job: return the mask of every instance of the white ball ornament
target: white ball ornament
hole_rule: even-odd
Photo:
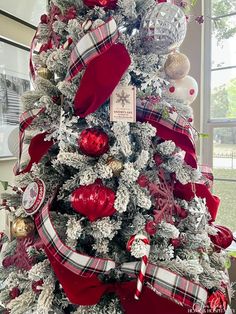
[[[173,98],[180,100],[189,105],[195,100],[198,94],[198,84],[196,80],[192,77],[191,76],[187,76],[182,79],[173,81],[172,81],[170,86],[169,87],[169,95]]]
[[[8,139],[8,148],[11,153],[14,157],[18,157],[19,149],[19,127],[15,127],[10,133]]]

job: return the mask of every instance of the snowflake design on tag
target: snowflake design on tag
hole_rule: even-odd
[[[122,89],[121,93],[118,93],[116,94],[117,98],[117,103],[121,103],[122,107],[126,106],[125,105],[125,104],[129,104],[130,103],[129,99],[130,95],[125,93],[124,89],[123,91]]]

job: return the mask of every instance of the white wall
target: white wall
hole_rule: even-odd
[[[10,183],[8,184],[14,183],[14,180],[13,167],[16,161],[16,159],[12,159],[14,160],[0,160],[0,180],[4,181],[8,181]],[[4,191],[3,190],[1,183],[0,186],[0,193]]]
[[[18,17],[22,19],[31,24],[37,24],[39,19],[40,15],[43,14],[46,8],[46,0],[0,0],[0,9]],[[22,24],[15,21],[3,15],[0,15],[0,36],[4,37],[10,40],[26,46],[30,47],[31,41],[35,33],[35,30]],[[13,51],[11,56],[11,52],[9,53],[1,53],[2,50],[0,48],[0,64],[8,63],[8,68],[11,72],[15,72],[17,67],[19,73],[27,73],[28,61],[25,57],[26,53],[27,55],[30,53],[23,51],[19,50],[16,55]],[[14,183],[13,167],[17,159],[0,159],[0,180],[10,181],[8,183]],[[2,187],[0,183],[0,192],[2,192]],[[4,45],[2,42],[2,46]]]

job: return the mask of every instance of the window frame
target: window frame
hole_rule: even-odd
[[[203,76],[201,89],[202,89],[202,99],[201,101],[202,105],[201,124],[201,128],[203,133],[208,134],[208,137],[201,140],[200,150],[201,162],[208,165],[213,169],[213,133],[215,128],[225,128],[236,127],[236,118],[232,119],[224,118],[219,118],[221,119],[211,117],[211,86],[212,72],[217,71],[228,69],[236,68],[236,66],[224,66],[217,68],[212,68],[212,42],[211,38],[212,28],[212,20],[214,20],[230,16],[236,16],[236,12],[231,13],[212,17],[212,0],[207,1],[202,1],[205,19],[204,26],[202,46],[203,63],[203,67],[202,76]],[[217,180],[222,181],[222,178],[214,178]],[[232,180],[227,180],[231,182],[236,181],[232,177]]]

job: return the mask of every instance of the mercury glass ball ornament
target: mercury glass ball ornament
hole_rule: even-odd
[[[119,176],[122,171],[123,171],[124,167],[123,162],[111,156],[110,157],[109,156],[107,160],[107,164],[111,169],[112,171],[114,176]]]
[[[167,54],[176,49],[181,45],[186,35],[187,26],[186,17],[182,9],[179,7],[170,3],[163,3],[155,4],[149,8],[143,16],[141,22],[140,31],[140,35],[141,43],[145,53]]]
[[[34,221],[29,217],[19,217],[15,219],[12,224],[11,230],[13,237],[19,238],[19,239],[28,237],[29,236],[34,232],[35,228]]]
[[[49,69],[45,67],[41,67],[37,70],[37,74],[41,77],[45,79],[46,79],[50,80],[53,76],[53,73],[52,72],[48,70]]]

